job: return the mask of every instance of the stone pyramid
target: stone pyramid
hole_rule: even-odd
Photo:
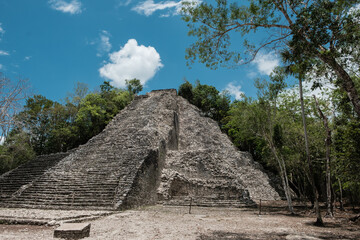
[[[68,153],[54,154],[40,157],[0,176],[0,206],[5,207],[51,208],[58,209],[123,209],[160,202],[167,204],[188,204],[189,199],[195,204],[201,206],[251,206],[257,199],[274,200],[280,199],[279,195],[271,185],[271,181],[259,164],[253,161],[251,155],[237,150],[226,135],[221,132],[216,122],[203,116],[199,110],[177,94],[175,89],[154,91],[138,97],[115,117],[101,133],[91,139],[87,143]]]

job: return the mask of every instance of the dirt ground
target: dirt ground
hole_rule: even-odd
[[[84,239],[124,239],[128,240],[135,239],[194,239],[201,240],[236,239],[240,240],[257,239],[290,239],[294,240],[307,239],[360,239],[360,222],[350,222],[349,218],[358,215],[349,210],[345,212],[336,211],[336,218],[324,218],[325,227],[317,227],[313,225],[315,217],[311,210],[297,209],[298,216],[292,216],[288,214],[283,206],[263,207],[261,216],[258,209],[212,208],[205,208],[193,207],[189,215],[189,207],[176,207],[157,205],[122,212],[118,212],[91,222],[91,228],[90,237]],[[55,227],[20,225],[0,225],[0,239],[53,239],[53,232]]]

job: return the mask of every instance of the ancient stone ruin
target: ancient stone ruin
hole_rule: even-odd
[[[200,111],[186,100],[176,94],[176,90],[157,90],[142,96],[137,96],[134,101],[117,115],[104,130],[85,144],[70,152],[41,156],[5,174],[0,177],[0,206],[5,207],[49,208],[58,209],[124,209],[146,204],[161,202],[167,204],[187,204],[190,198],[194,204],[201,206],[245,206],[253,204],[256,199],[274,200],[279,199],[279,195],[270,184],[270,180],[259,164],[253,161],[251,155],[237,150],[226,135],[221,132],[216,122],[202,115]]]

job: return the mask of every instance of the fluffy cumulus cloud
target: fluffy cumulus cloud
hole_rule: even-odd
[[[2,50],[0,50],[0,56],[6,56],[10,55],[9,52]]]
[[[107,53],[111,50],[112,46],[110,42],[110,35],[106,30],[102,30],[104,31],[101,31],[99,40],[97,50],[97,56],[101,57],[102,56]]]
[[[82,12],[82,3],[78,0],[67,1],[63,0],[49,0],[50,7],[55,10],[57,10],[66,13],[74,14],[78,14]]]
[[[235,99],[238,100],[242,99],[244,94],[241,90],[241,86],[239,85],[235,85],[235,83],[231,82],[226,86],[225,90],[229,92],[230,95],[234,96]]]
[[[154,47],[149,46],[139,45],[135,39],[129,39],[128,41],[119,51],[111,53],[109,56],[109,62],[99,69],[100,76],[107,79],[111,80],[113,85],[117,87],[125,87],[125,80],[129,80],[135,78],[139,79],[143,85],[155,75],[158,70],[163,67],[160,56]]]
[[[142,14],[148,16],[152,15],[154,12],[164,10],[168,10],[169,12],[160,16],[165,17],[167,17],[171,15],[175,15],[179,13],[181,11],[182,5],[183,3],[188,2],[189,2],[195,5],[199,4],[202,1],[198,0],[191,0],[171,1],[163,1],[156,3],[152,0],[145,0],[134,7],[132,10],[138,12],[136,13]]]
[[[274,68],[278,66],[280,63],[280,62],[276,55],[272,52],[268,53],[258,53],[254,61],[253,60],[253,64],[255,64],[260,74],[265,75],[270,75]]]

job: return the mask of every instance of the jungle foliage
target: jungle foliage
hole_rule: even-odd
[[[76,83],[73,92],[68,94],[63,103],[56,102],[41,95],[34,95],[27,98],[23,110],[14,117],[16,120],[3,145],[0,145],[0,173],[3,173],[18,166],[23,163],[32,159],[37,155],[47,154],[67,151],[87,142],[92,137],[100,133],[116,114],[128,105],[135,94],[142,90],[142,87],[139,80],[134,79],[127,82],[127,90],[115,88],[106,81],[100,86],[100,90],[89,92],[87,85],[82,83]]]

